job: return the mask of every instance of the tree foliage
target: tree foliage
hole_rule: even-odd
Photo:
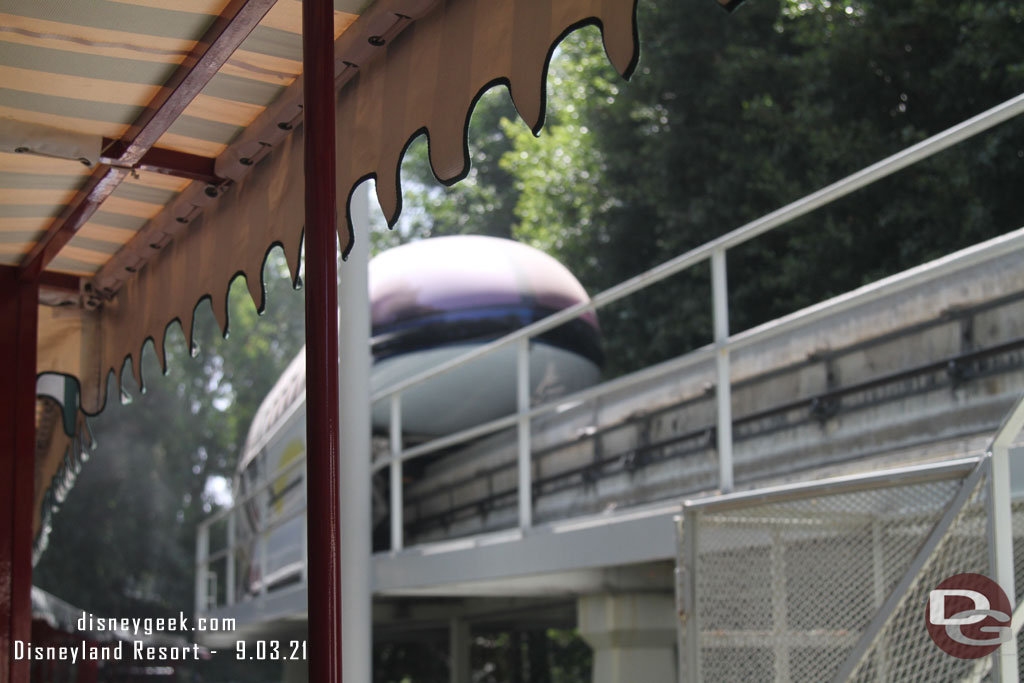
[[[34,573],[33,583],[78,606],[101,616],[139,617],[176,615],[179,610],[192,613],[196,527],[217,503],[208,486],[231,478],[252,417],[280,373],[302,345],[304,339],[302,293],[292,290],[283,260],[274,254],[268,261],[266,276],[268,305],[266,315],[259,317],[242,278],[236,279],[229,293],[229,339],[225,341],[206,301],[196,309],[193,358],[179,326],[173,326],[167,337],[167,375],[163,377],[151,346],[142,358],[146,393],[130,392],[130,404],[118,405],[118,390],[111,381],[107,409],[91,421],[97,445],[55,519],[49,545]],[[126,389],[135,386],[126,368]]]
[[[516,194],[507,191],[513,185],[513,177],[498,161],[512,149],[512,140],[504,134],[502,124],[517,115],[505,87],[496,87],[484,93],[473,113],[470,130],[470,168],[467,176],[456,184],[448,187],[439,184],[428,162],[429,146],[425,136],[418,137],[410,145],[402,162],[403,210],[395,229],[388,231],[381,216],[371,236],[373,240],[372,251],[376,253],[405,242],[431,236],[463,234],[477,234],[512,238]]]
[[[597,28],[589,27],[569,36],[557,52],[550,68],[548,122],[537,139],[493,99],[482,98],[476,114],[489,122],[500,116],[507,143],[491,135],[474,143],[474,185],[434,194],[463,221],[444,219],[434,224],[434,234],[465,230],[474,221],[475,196],[498,208],[485,229],[493,234],[495,217],[512,222],[512,235],[551,252],[569,266],[591,292],[601,290],[765,214],[1013,96],[1024,90],[1024,59],[1016,48],[1024,28],[1021,7],[1017,3],[931,0],[755,0],[729,15],[707,0],[641,2],[639,16],[642,51],[636,76],[625,84],[607,64]],[[1024,210],[1017,199],[1024,125],[1012,121],[729,253],[732,328],[742,329],[1023,224]],[[709,270],[705,266],[602,313],[610,375],[674,355],[710,341]],[[429,210],[416,234],[431,231]],[[412,172],[413,187],[426,179]]]

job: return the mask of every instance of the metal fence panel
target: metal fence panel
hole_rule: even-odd
[[[679,530],[690,529],[691,538],[681,538],[681,668],[684,680],[721,681],[828,681],[845,665],[857,681],[932,681],[961,680],[977,673],[975,663],[943,655],[929,639],[923,616],[929,590],[948,576],[963,572],[988,573],[986,469],[965,478],[932,479],[837,493],[828,491],[716,510],[713,505],[689,510]]]
[[[925,627],[924,612],[929,592],[944,579],[965,572],[989,574],[989,551],[987,503],[989,489],[986,480],[981,480],[975,488],[968,502],[959,512],[954,522],[919,573],[900,607],[876,637],[872,646],[861,660],[848,680],[869,682],[894,680],[912,682],[957,681],[969,678],[975,668],[975,662],[949,656],[937,649]]]

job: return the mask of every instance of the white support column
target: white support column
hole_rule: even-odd
[[[236,550],[235,552],[236,536],[236,508],[231,508],[228,513],[227,522],[227,546],[226,569],[226,603],[229,607],[234,604],[235,600]]]
[[[353,245],[348,257],[339,267],[339,389],[341,448],[340,464],[342,571],[343,608],[342,612],[343,678],[347,681],[372,681],[371,489],[370,346],[370,317],[368,283],[369,237],[369,183],[364,182],[353,193],[349,207],[354,233]],[[338,215],[344,220],[344,202]]]
[[[637,593],[633,594],[602,594],[580,597],[577,602],[577,623],[581,637],[594,649],[592,683],[673,683],[677,680],[675,647],[677,622],[674,596],[670,593]]]
[[[1024,398],[1021,398],[1007,417],[989,448],[992,458],[990,476],[990,515],[992,534],[992,551],[991,556],[994,578],[1006,594],[1012,608],[1016,606],[1012,518],[1010,446],[1024,426]],[[1012,638],[1007,642],[1002,644],[994,654],[996,658],[994,672],[999,683],[1016,683],[1019,679],[1017,638]]]
[[[204,613],[209,610],[209,606],[207,593],[208,585],[209,530],[208,526],[201,524],[198,529],[196,541],[196,563],[195,586],[195,608],[197,613]]]
[[[685,622],[677,625],[681,632],[678,639],[679,645],[679,680],[688,683],[700,683],[701,677],[699,602],[697,588],[697,576],[699,545],[700,512],[687,508],[684,512],[682,531],[682,557],[683,563],[680,589],[681,595],[680,608]]]
[[[391,462],[389,467],[390,473],[390,509],[391,523],[390,534],[392,551],[400,551],[403,547],[403,534],[404,504],[402,474],[403,467],[401,460],[402,449],[401,430],[401,394],[396,394],[391,397],[390,412],[390,450]]]
[[[518,459],[518,488],[519,522],[520,528],[524,530],[532,526],[532,476],[529,410],[530,406],[529,339],[521,339],[517,345],[517,408],[519,416],[517,427]]]
[[[263,531],[267,522],[261,519],[258,529],[258,563],[260,582],[260,594],[265,596],[268,590],[267,571],[268,561],[268,542],[269,532]]]
[[[720,473],[719,488],[724,494],[733,490],[733,451],[731,401],[731,387],[729,349],[725,346],[729,336],[726,252],[720,249],[713,252],[711,257],[713,317],[714,325],[714,342],[717,348],[716,365],[717,443]]]
[[[449,623],[449,658],[450,668],[449,683],[470,683],[471,679],[470,646],[471,642],[469,624],[463,619],[457,617],[451,619]]]

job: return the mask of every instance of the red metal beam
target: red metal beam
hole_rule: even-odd
[[[139,162],[143,157],[201,91],[276,2],[276,0],[231,0],[220,16],[216,19],[164,87],[126,134],[127,147],[119,160],[121,165],[131,166]],[[328,22],[333,28],[333,16]]]
[[[225,181],[217,176],[215,170],[215,159],[158,147],[153,147],[143,155],[140,161],[135,164],[132,168],[193,180],[211,185],[219,185]],[[126,153],[127,147],[125,142],[103,138],[103,151],[99,162],[114,166],[119,166],[121,157]]]
[[[124,150],[116,161],[117,168],[99,165],[83,190],[51,226],[22,262],[25,273],[30,277],[42,271],[128,174],[125,169],[135,167],[150,149],[212,78],[277,0],[232,0],[211,26],[160,91],[130,128],[123,140]],[[333,28],[333,16],[329,22]]]
[[[308,549],[309,679],[318,683],[342,683],[340,503],[338,369],[338,339],[335,148],[335,107],[332,0],[304,0],[302,7],[304,93],[305,240],[307,423],[307,453]]]
[[[6,360],[0,366],[0,421],[0,683],[29,683],[29,662],[25,659],[16,661],[13,656],[13,642],[31,640],[31,590],[32,510],[34,495],[36,360],[38,284],[37,280],[23,278],[16,268],[0,266],[0,321],[0,356]]]
[[[52,272],[42,272],[39,277],[39,284],[40,288],[65,291],[79,293],[80,289],[80,277],[64,273]]]

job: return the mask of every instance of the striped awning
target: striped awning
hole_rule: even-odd
[[[41,282],[37,372],[61,374],[77,381],[76,401],[83,414],[96,414],[105,404],[108,375],[119,377],[126,358],[139,381],[142,346],[151,339],[162,364],[165,331],[176,320],[190,339],[194,309],[206,297],[224,330],[229,282],[242,273],[257,307],[263,308],[262,268],[268,249],[280,244],[295,277],[298,273],[303,219],[301,2],[292,0],[5,0],[0,7],[0,267],[15,267]],[[372,176],[387,219],[393,224],[400,210],[399,165],[411,138],[428,135],[431,166],[441,182],[454,183],[470,171],[466,135],[470,112],[480,94],[497,83],[507,85],[520,116],[536,132],[543,121],[547,64],[556,45],[570,30],[588,23],[601,27],[610,62],[626,76],[637,60],[635,0],[374,0],[335,0],[334,24],[339,242],[348,246],[347,201],[356,185]],[[48,484],[37,482],[37,503],[41,503]],[[40,457],[62,457],[56,445]],[[41,404],[37,422],[48,415]]]
[[[197,43],[229,4],[224,0],[183,0],[173,3],[150,0],[76,0],[70,3],[50,0],[6,0],[0,13],[0,126],[3,130],[0,157],[0,263],[19,265],[88,180],[105,149],[123,139],[168,80],[197,47]],[[158,139],[154,147],[214,159],[301,75],[301,1],[281,0],[274,4],[216,74]],[[48,265],[49,270],[90,278],[152,218],[195,180],[138,170],[121,183]],[[336,3],[334,32],[337,38],[355,22],[360,0]]]

